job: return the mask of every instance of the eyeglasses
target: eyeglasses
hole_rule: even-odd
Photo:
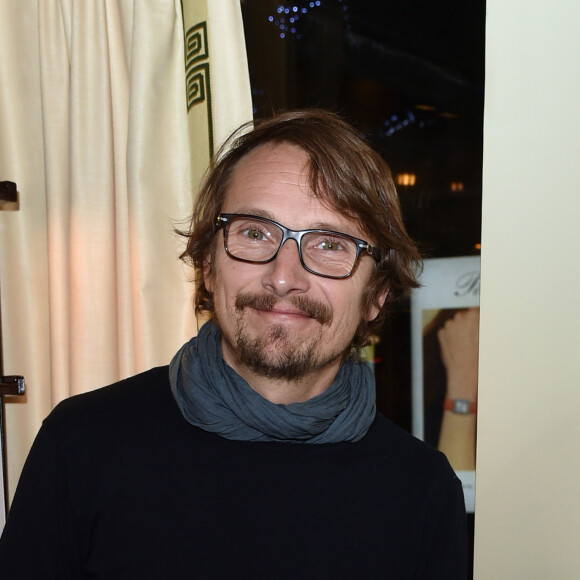
[[[253,263],[266,263],[274,260],[284,243],[289,239],[295,240],[298,246],[300,262],[308,272],[327,278],[340,279],[350,277],[362,252],[366,252],[378,262],[380,257],[378,249],[372,246],[368,242],[340,232],[319,229],[291,230],[272,220],[247,214],[238,214],[222,213],[217,216],[216,227],[224,230],[224,248],[228,255],[237,260]]]

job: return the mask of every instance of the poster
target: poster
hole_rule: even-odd
[[[475,456],[477,413],[477,375],[479,320],[480,256],[426,259],[420,279],[421,287],[414,291],[411,300],[412,392],[412,427],[414,435],[444,452],[463,485],[467,512],[475,512]]]

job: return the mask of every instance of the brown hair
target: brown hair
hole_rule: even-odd
[[[405,230],[397,194],[390,170],[385,161],[359,137],[355,129],[333,113],[314,109],[287,112],[256,122],[254,128],[249,123],[236,130],[218,152],[204,180],[194,206],[193,216],[188,231],[183,233],[187,238],[187,246],[181,257],[195,267],[197,289],[195,301],[196,312],[208,311],[213,314],[214,307],[212,294],[206,289],[203,278],[203,266],[214,261],[210,258],[215,250],[216,217],[220,213],[232,174],[240,161],[252,150],[263,144],[289,143],[300,147],[309,157],[308,168],[311,188],[314,196],[330,207],[352,219],[361,227],[370,243],[379,248],[381,255],[374,274],[365,291],[362,306],[367,308],[377,301],[379,294],[386,289],[389,293],[375,321],[361,323],[353,340],[353,348],[359,348],[367,343],[371,333],[376,332],[393,304],[417,286],[416,275],[421,259],[416,247]]]

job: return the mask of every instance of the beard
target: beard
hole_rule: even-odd
[[[350,351],[350,345],[344,350],[330,354],[321,359],[320,350],[323,328],[332,322],[332,312],[328,306],[303,296],[294,297],[289,300],[301,313],[314,319],[319,325],[319,333],[311,334],[308,341],[293,335],[292,330],[281,324],[270,325],[265,332],[256,337],[247,328],[243,316],[244,310],[249,307],[257,310],[272,311],[279,299],[274,296],[243,293],[236,297],[235,306],[237,321],[234,340],[225,335],[222,327],[222,335],[236,354],[240,363],[258,375],[270,379],[292,381],[299,380],[311,372],[324,367],[334,361],[345,356]]]
[[[266,335],[252,338],[246,331],[245,326],[241,325],[238,329],[236,337],[240,360],[244,365],[258,375],[271,379],[294,381],[299,380],[309,372],[317,368],[318,348],[313,342],[308,345],[298,345],[291,342],[288,336],[288,331],[280,325],[276,325],[270,328]],[[277,353],[272,353],[273,347],[277,347]]]

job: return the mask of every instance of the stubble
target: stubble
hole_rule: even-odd
[[[294,331],[282,324],[271,324],[264,333],[258,336],[248,330],[243,312],[248,308],[266,311],[272,311],[279,299],[272,295],[258,295],[250,293],[242,293],[236,297],[235,305],[236,319],[236,329],[234,341],[230,346],[236,353],[239,362],[257,375],[274,380],[299,381],[309,373],[325,366],[342,357],[344,353],[333,353],[321,359],[320,348],[324,327],[332,323],[332,312],[329,307],[310,298],[302,296],[291,297],[288,301],[303,314],[314,319],[319,325],[318,331],[310,335],[307,340],[294,335]]]

